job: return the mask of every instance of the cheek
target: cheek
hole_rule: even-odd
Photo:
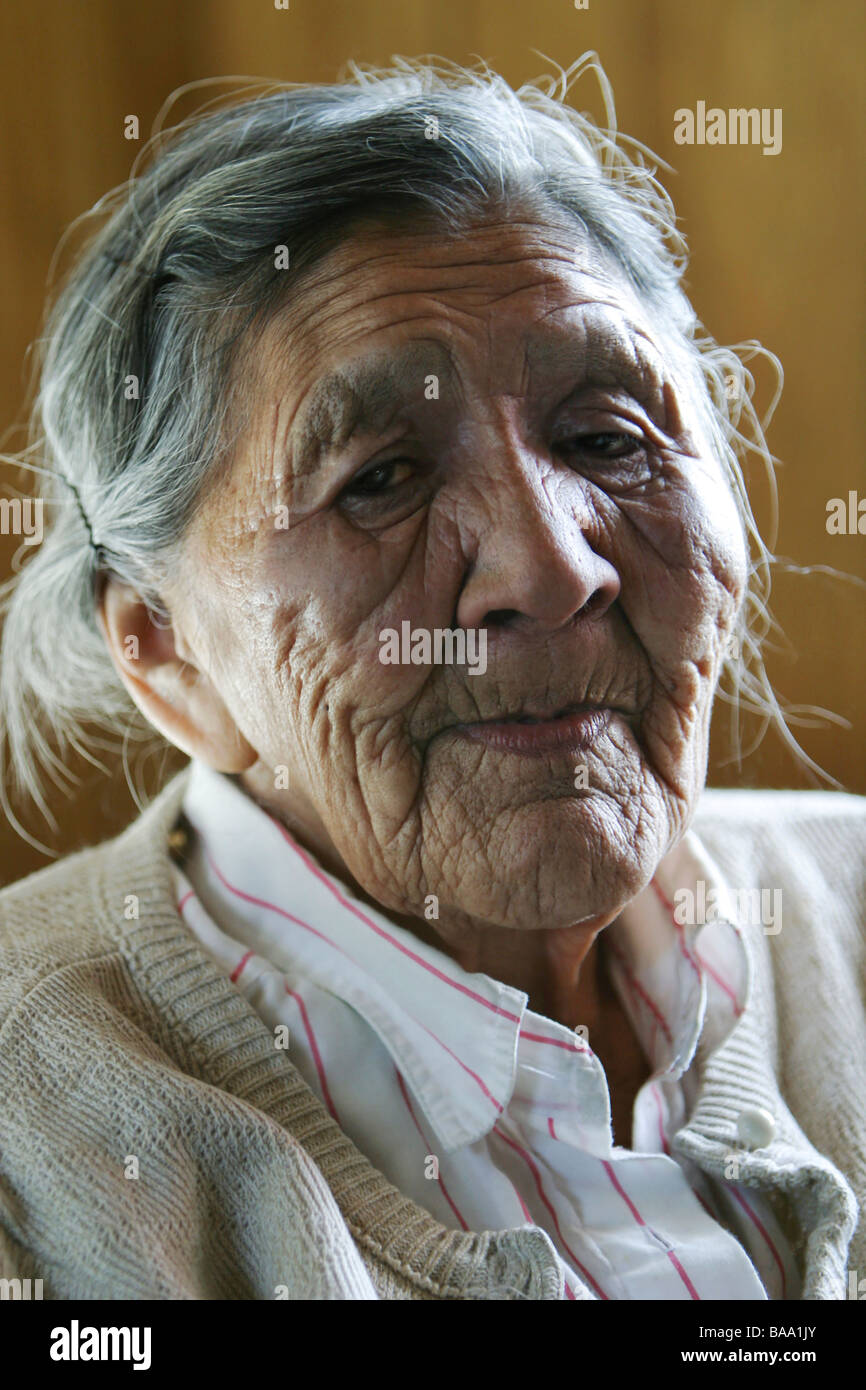
[[[343,732],[348,724],[356,737],[371,727],[398,733],[400,721],[407,722],[436,672],[413,646],[412,633],[450,627],[461,571],[460,558],[448,542],[450,530],[421,510],[380,537],[365,535],[333,518],[317,519],[293,532],[282,552],[277,546],[267,560],[270,582],[264,586],[265,608],[270,607],[274,632],[270,647],[279,653],[278,663],[320,686],[327,683],[329,700]]]
[[[739,511],[729,484],[718,465],[705,463],[690,476],[689,508],[693,524],[696,556],[703,556],[707,567],[738,606],[744,593],[748,574],[748,549]]]
[[[258,577],[254,594],[245,596],[240,613],[226,627],[238,635],[232,658],[232,684],[241,714],[239,726],[267,764],[287,763],[304,776],[315,799],[340,804],[357,786],[397,782],[392,791],[403,810],[417,793],[418,774],[406,738],[406,710],[412,707],[430,674],[423,666],[385,663],[380,658],[387,649],[379,636],[389,627],[400,631],[401,619],[413,611],[409,599],[390,592],[380,566],[374,576],[363,555],[342,553],[340,565],[313,572],[307,546],[292,556],[287,545]]]
[[[719,672],[743,597],[747,576],[747,552],[736,505],[721,475],[691,459],[688,471],[673,472],[669,485],[654,498],[626,503],[620,508],[627,523],[620,562],[623,587],[620,602],[642,648],[652,674],[652,693],[641,720],[640,743],[648,767],[682,798],[683,804],[690,803],[703,781],[712,706]]]
[[[625,526],[618,562],[623,583],[620,602],[651,661],[674,666],[692,662],[703,672],[716,665],[716,649],[722,650],[745,593],[748,563],[746,545],[734,500],[722,477],[694,462],[689,474],[674,474],[666,488],[653,498],[623,502],[620,509]]]

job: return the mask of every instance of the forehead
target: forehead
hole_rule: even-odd
[[[648,339],[652,336],[644,310],[620,267],[578,227],[565,221],[547,223],[488,220],[460,237],[430,229],[402,230],[383,224],[363,225],[307,272],[265,331],[254,352],[262,378],[270,369],[282,374],[289,362],[308,390],[312,375],[340,361],[359,361],[365,348],[430,337],[428,330],[456,355],[464,345],[469,359],[476,358],[485,332],[488,352],[501,360],[514,352],[544,361],[544,339],[557,338],[557,318],[583,309],[582,317],[622,336],[628,329]]]

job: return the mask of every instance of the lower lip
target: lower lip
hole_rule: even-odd
[[[594,709],[565,715],[559,718],[527,724],[510,721],[457,726],[451,731],[473,741],[479,742],[492,749],[518,753],[546,753],[562,749],[585,751],[597,740],[609,722],[611,712],[607,709]]]

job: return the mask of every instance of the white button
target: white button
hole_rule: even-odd
[[[768,1146],[775,1136],[776,1126],[774,1116],[762,1107],[746,1108],[739,1115],[737,1121],[737,1136],[743,1146],[749,1149],[759,1149]]]

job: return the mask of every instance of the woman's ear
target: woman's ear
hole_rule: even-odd
[[[242,734],[211,680],[191,662],[178,656],[174,627],[157,619],[140,595],[114,576],[107,577],[97,606],[97,618],[118,675],[142,714],[170,743],[221,773],[242,773],[255,763],[258,755]]]

